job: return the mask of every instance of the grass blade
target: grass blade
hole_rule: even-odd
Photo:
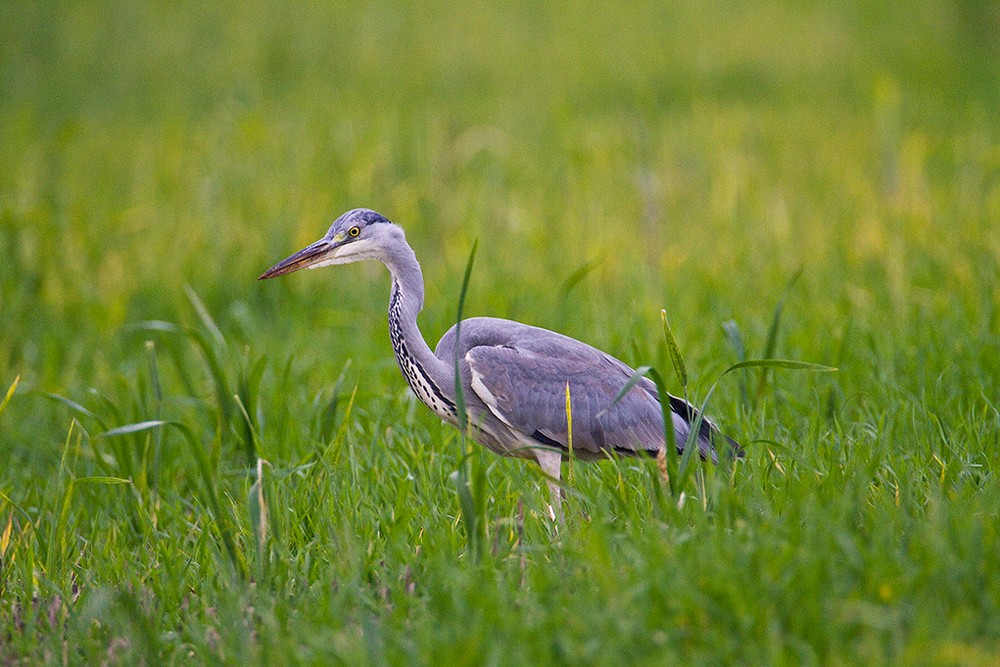
[[[221,330],[202,301],[193,288],[185,284],[184,289],[187,296],[199,319],[203,325],[210,333],[216,344],[219,349],[226,349],[227,345]]]
[[[262,356],[256,362],[250,363],[249,358],[245,359],[241,365],[238,384],[238,392],[234,397],[243,418],[242,422],[247,466],[253,466],[258,456],[260,441],[260,420],[253,417],[260,416],[259,410],[251,413],[251,409],[258,405],[258,400],[260,385],[266,365],[266,357]]]
[[[648,372],[657,389],[664,426],[665,447],[664,452],[665,466],[663,466],[664,474],[667,479],[669,491],[672,497],[681,492],[682,487],[678,485],[677,474],[678,461],[676,432],[673,425],[673,413],[670,407],[669,395],[662,377],[655,368],[650,368]]]
[[[480,533],[483,522],[477,511],[479,505],[473,495],[475,491],[471,483],[470,459],[471,453],[468,449],[467,435],[468,425],[468,416],[466,411],[460,364],[461,354],[461,324],[463,317],[464,303],[478,246],[478,239],[473,244],[465,270],[457,309],[455,331],[456,332],[454,362],[456,407],[459,431],[459,442],[464,454],[457,470],[453,475],[457,490],[473,559],[478,562],[481,557],[483,540]]]
[[[464,437],[467,425],[467,417],[461,379],[460,365],[461,347],[461,325],[465,299],[478,246],[478,238],[473,244],[464,274],[458,305],[456,319],[456,332],[454,364],[455,379],[456,406],[458,414],[459,428]]]
[[[800,267],[789,279],[775,308],[762,357],[766,359],[773,357],[776,350],[782,314],[785,303],[793,287],[803,272],[804,267]],[[768,377],[769,367],[762,367],[759,377],[754,399],[755,404],[759,401],[764,392]]]
[[[600,260],[594,259],[583,264],[573,271],[561,284],[559,290],[561,296],[564,297],[570,292],[590,274],[595,269],[600,265]]]
[[[658,454],[658,463],[661,467],[662,475],[666,480],[671,494],[673,497],[676,487],[674,483],[676,476],[677,446],[676,433],[673,427],[672,411],[670,407],[669,395],[662,377],[656,369],[650,366],[641,366],[634,371],[626,383],[607,408],[598,413],[598,418],[608,411],[622,399],[643,377],[648,375],[656,387],[660,403],[664,425],[665,449],[662,462]]]
[[[336,423],[337,412],[341,402],[341,393],[344,380],[346,376],[346,372],[350,365],[349,359],[334,383],[331,393],[331,397],[324,408],[320,412],[317,429],[318,433],[318,438],[321,442],[325,442],[329,441],[333,433],[333,429]]]
[[[152,429],[169,424],[170,422],[163,420],[150,420],[139,422],[118,427],[104,432],[98,437],[114,437],[123,435],[132,434]]]
[[[159,371],[155,343],[151,340],[147,340],[145,346],[147,353],[149,370],[152,387],[154,408],[154,420],[159,420],[161,416],[161,410],[163,398],[163,391]],[[154,448],[151,486],[153,493],[157,493],[159,482],[162,454],[164,429],[156,429],[153,433]]]
[[[226,426],[231,422],[232,408],[230,397],[234,392],[228,390],[229,383],[216,349],[200,331],[192,329],[187,332],[203,355],[208,367],[209,375],[214,387],[216,398],[221,415],[221,422],[222,432],[226,433]]]
[[[8,389],[2,401],[0,401],[0,414],[2,414],[15,392],[20,380],[20,375],[17,375],[12,383]]]
[[[567,381],[565,387],[565,411],[567,422],[567,440],[569,456],[568,457],[568,465],[567,480],[572,482],[573,476],[573,459],[574,455],[573,440],[573,430],[572,407],[570,383]]]
[[[465,526],[470,551],[474,559],[478,559],[479,555],[478,524],[475,508],[476,504],[472,496],[471,484],[469,483],[468,474],[464,472],[468,465],[467,457],[463,457],[458,469],[449,476],[455,485]]]
[[[269,523],[269,514],[267,498],[265,491],[265,464],[270,468],[270,463],[259,457],[256,463],[256,480],[249,490],[248,497],[248,506],[250,518],[256,540],[257,553],[258,579],[262,579],[266,574],[268,562],[267,550]]]
[[[792,289],[797,281],[803,273],[804,267],[799,267],[786,284],[781,297],[776,306],[769,329],[763,356],[767,358],[771,357],[774,353],[776,349],[778,336],[780,328],[780,323],[785,303]]]
[[[743,361],[732,365],[725,370],[720,377],[724,376],[733,371],[746,368],[758,368],[796,370],[819,372],[837,372],[839,368],[813,363],[794,360],[780,359],[756,359]]]
[[[602,416],[624,398],[625,395],[645,376],[650,374],[654,369],[650,366],[641,366],[634,370],[632,374],[629,378],[626,383],[611,402],[608,407],[598,413],[598,417]]]
[[[728,340],[736,355],[738,361],[743,361],[746,359],[745,344],[741,330],[735,320],[728,320],[722,324]]]
[[[77,485],[93,484],[102,485],[115,485],[130,484],[132,480],[113,476],[89,476],[75,479],[73,483]]]
[[[248,458],[248,464],[253,465],[253,461],[249,461],[249,457],[254,456],[259,462],[259,457],[255,456],[260,448],[260,439],[246,406],[239,394],[234,394],[233,398],[243,418],[246,442],[245,445],[245,452]]]
[[[78,413],[94,419],[102,428],[106,428],[106,425],[98,415],[80,404],[68,398],[52,393],[45,392],[43,395],[51,399],[61,403]]]
[[[665,309],[661,309],[661,318],[663,334],[666,341],[673,368],[679,380],[682,387],[686,388],[688,385],[688,377],[686,367],[678,345],[672,333],[667,317]]]
[[[8,515],[8,519],[5,527],[2,533],[0,533],[0,562],[3,562],[7,552],[10,542],[14,515],[12,511]]]
[[[156,331],[172,333],[184,333],[183,327],[171,322],[159,320],[145,320],[126,325],[123,328],[124,331]]]
[[[726,334],[727,339],[734,351],[738,362],[746,361],[746,353],[745,342],[740,328],[735,320],[729,320],[723,323],[723,328]],[[740,395],[744,405],[750,405],[750,400],[749,391],[745,379],[742,375],[738,382]]]

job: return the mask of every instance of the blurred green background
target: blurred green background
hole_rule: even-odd
[[[645,328],[665,306],[690,353],[714,344],[729,317],[760,333],[782,286],[799,265],[806,268],[801,290],[823,328],[841,327],[853,307],[863,317],[936,315],[938,309],[993,308],[997,247],[997,114],[1000,24],[996,3],[632,3],[603,9],[570,3],[297,4],[8,2],[2,11],[0,126],[0,226],[3,330],[0,370],[24,375],[26,386],[73,392],[106,380],[131,356],[121,327],[138,320],[185,318],[184,284],[190,285],[240,340],[277,352],[276,344],[304,345],[327,324],[343,332],[324,339],[335,359],[370,341],[388,358],[384,325],[368,305],[388,289],[378,270],[356,270],[264,286],[252,280],[263,267],[319,236],[337,213],[357,205],[375,208],[407,227],[429,282],[428,338],[437,336],[452,318],[461,266],[475,237],[482,240],[481,266],[469,300],[472,312],[518,317],[621,349],[616,323]],[[567,306],[558,286],[584,266],[594,267]]]
[[[396,428],[443,451],[454,447],[428,411],[413,413],[391,355],[384,315],[389,283],[381,266],[344,267],[258,284],[259,272],[323,234],[336,215],[350,207],[372,207],[403,226],[424,267],[428,298],[421,325],[432,345],[453,321],[464,266],[474,240],[480,244],[465,313],[513,318],[573,335],[633,363],[667,366],[658,314],[665,308],[700,393],[741,354],[729,324],[752,357],[761,354],[776,306],[799,267],[803,275],[787,293],[776,355],[839,366],[836,376],[778,376],[761,403],[746,393],[755,378],[723,383],[711,410],[737,439],[767,438],[788,446],[786,466],[826,451],[872,450],[874,470],[906,464],[916,477],[913,511],[922,515],[930,494],[943,501],[945,524],[974,507],[976,520],[997,521],[997,504],[986,495],[998,457],[996,399],[1000,378],[1000,3],[983,0],[910,2],[492,2],[360,3],[7,1],[0,6],[0,391],[20,376],[17,394],[0,416],[0,491],[43,526],[62,496],[47,499],[75,417],[94,434],[102,428],[58,395],[101,417],[103,429],[151,417],[148,338],[160,349],[165,398],[160,416],[195,423],[224,469],[245,464],[238,429],[224,426],[237,410],[212,392],[262,369],[250,415],[261,432],[263,455],[278,466],[295,464],[331,431],[312,428],[330,396],[358,387],[358,430]],[[944,638],[969,614],[980,619],[969,632],[995,649],[998,627],[984,615],[999,599],[980,573],[961,582],[985,597],[965,608],[958,596],[941,612]],[[202,303],[230,352],[213,382],[201,351],[152,321],[209,331]],[[742,520],[760,528],[811,493],[807,482],[787,497],[748,473],[743,495],[784,508],[774,515],[748,510]],[[854,657],[904,658],[907,632],[936,633],[916,620],[903,631],[871,630],[887,642]],[[132,474],[90,450],[83,442],[79,474]],[[802,646],[773,638],[778,652],[719,653],[714,657],[790,659]],[[178,457],[171,475],[181,496],[193,463]],[[935,597],[916,578],[901,586],[918,601]],[[839,651],[804,634],[821,662]],[[519,467],[487,460],[494,483]],[[997,554],[995,528],[979,545],[985,554]],[[750,454],[761,466],[776,453],[757,446]],[[947,655],[987,657],[963,644]],[[68,569],[41,577],[68,585]],[[94,527],[111,519],[94,510]]]

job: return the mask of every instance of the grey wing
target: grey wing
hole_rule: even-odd
[[[564,449],[569,449],[568,423],[571,415],[573,426],[573,447],[583,458],[613,451],[621,453],[654,452],[662,448],[664,443],[662,412],[658,400],[643,387],[636,385],[615,404],[614,400],[628,379],[613,359],[589,347],[581,354],[557,349],[546,352],[509,345],[472,347],[465,356],[471,371],[471,387],[492,413],[510,428],[535,441]],[[567,384],[571,401],[569,414],[566,408]]]
[[[664,445],[663,415],[656,386],[647,378],[642,378],[616,404],[615,399],[634,372],[629,366],[592,346],[551,331],[507,320],[492,318],[472,318],[462,322],[460,353],[465,362],[463,384],[485,404],[489,411],[518,437],[564,449],[569,447],[565,386],[569,385],[573,426],[573,447],[582,457],[595,457],[608,452],[630,453],[659,451]],[[698,412],[686,401],[668,394],[670,412],[679,448],[687,441],[691,423],[697,420]],[[721,434],[707,418],[702,420],[697,440],[701,455],[714,461],[717,457],[712,440]],[[453,361],[458,340],[453,326],[440,340],[434,355],[444,360]],[[725,437],[737,457],[743,451],[735,441]]]

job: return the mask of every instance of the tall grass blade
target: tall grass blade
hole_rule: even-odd
[[[471,484],[470,471],[472,453],[468,450],[467,433],[469,428],[465,402],[460,363],[461,357],[461,325],[463,317],[464,303],[478,246],[478,239],[473,244],[466,267],[460,292],[456,318],[456,332],[454,364],[456,407],[459,431],[459,441],[463,452],[463,456],[458,469],[453,476],[456,485],[470,547],[473,559],[478,563],[482,552],[483,540],[480,536],[482,520],[477,511],[478,504],[473,494],[475,490]]]
[[[474,561],[478,562],[481,552],[481,546],[479,536],[479,518],[476,511],[477,504],[473,496],[473,491],[469,471],[470,464],[467,456],[463,456],[459,466],[450,476],[454,483],[459,500],[461,511],[469,545],[469,550]]]
[[[221,330],[202,301],[193,288],[185,284],[184,289],[188,299],[202,324],[210,333],[216,344],[219,349],[227,349],[227,344]]]
[[[2,401],[0,401],[0,414],[2,414],[4,410],[7,406],[15,392],[20,380],[20,375],[17,375],[12,383],[8,389]]]
[[[200,331],[190,329],[186,332],[202,353],[208,366],[210,379],[212,381],[218,407],[220,411],[220,429],[224,434],[231,419],[232,407],[229,397],[234,393],[228,389],[229,383],[216,349]]]
[[[248,505],[249,513],[254,532],[257,553],[258,579],[261,579],[265,575],[268,563],[268,559],[266,547],[268,538],[268,531],[269,515],[267,499],[265,493],[265,481],[264,474],[265,464],[271,465],[262,458],[258,458],[256,464],[256,480],[250,488],[248,495]]]
[[[102,428],[106,428],[106,425],[100,416],[78,403],[68,398],[52,393],[44,392],[43,395],[48,398],[63,404],[79,414],[89,417],[96,421]]]
[[[5,562],[5,558],[10,542],[14,515],[12,511],[8,515],[8,520],[2,534],[0,534],[0,564]]]
[[[723,328],[726,334],[727,339],[734,351],[737,361],[741,362],[746,360],[746,351],[744,338],[738,324],[735,320],[729,320],[723,323]],[[749,391],[745,379],[741,376],[738,381],[739,390],[743,405],[750,405],[750,400]]]
[[[245,404],[239,394],[233,394],[233,400],[242,418],[243,426],[243,452],[246,456],[248,468],[254,465],[254,461],[257,457],[258,446],[257,431],[254,427],[253,422]]]
[[[57,545],[61,543],[61,536],[62,532],[61,519],[68,511],[66,508],[72,495],[72,484],[68,481],[63,491],[62,511],[49,523],[44,555],[44,571],[50,573],[54,571],[54,567],[57,557]],[[69,475],[66,462],[72,437],[77,423],[75,419],[70,423],[62,453],[58,470],[58,482],[63,482]]]
[[[341,391],[347,370],[350,364],[350,360],[348,360],[333,386],[330,399],[320,414],[318,428],[318,439],[323,442],[329,441],[333,433],[333,429],[336,422],[337,411],[341,401]]]
[[[456,319],[456,333],[454,363],[455,381],[456,405],[458,414],[459,428],[462,434],[464,445],[464,436],[467,426],[467,419],[460,367],[461,345],[461,326],[463,315],[464,303],[478,246],[478,238],[473,244],[466,267],[459,298]]]
[[[358,389],[358,385],[356,384],[353,389],[344,412],[343,420],[337,434],[337,441],[342,442],[346,436],[351,416],[355,402]]]
[[[788,281],[776,306],[773,314],[762,356],[766,360],[774,357],[776,349],[783,309],[793,287],[803,272],[804,267],[799,267]],[[768,377],[769,367],[762,367],[758,378],[758,382],[754,398],[754,405],[758,404],[765,390]]]
[[[678,488],[675,483],[676,476],[677,446],[676,433],[674,429],[669,397],[662,377],[656,369],[650,366],[641,366],[635,370],[607,408],[597,414],[601,416],[617,404],[644,376],[648,376],[653,382],[657,389],[664,424],[665,450],[663,465],[666,471],[662,475],[667,482],[672,496]]]
[[[242,399],[239,394],[235,394],[233,398],[243,418],[246,442],[245,449],[248,457],[259,451],[259,437],[249,413]],[[253,461],[247,461],[252,465]]]
[[[155,343],[151,340],[147,340],[144,346],[146,351],[153,397],[156,402],[157,410],[163,398],[162,386],[158,367]]]
[[[145,344],[146,349],[153,396],[153,414],[154,420],[160,420],[163,397],[162,386],[158,366],[155,342],[147,340]],[[160,475],[164,429],[154,429],[153,434],[154,445],[151,487],[153,494],[157,493]]]
[[[733,349],[738,361],[742,361],[746,360],[745,342],[740,328],[738,324],[735,320],[728,320],[722,325],[728,341]]]
[[[686,389],[688,385],[688,377],[686,367],[678,345],[670,327],[667,317],[665,309],[661,309],[661,320],[664,338],[665,338],[672,365],[675,372],[682,387]]]
[[[573,271],[562,283],[559,288],[560,295],[564,297],[586,278],[591,272],[599,266],[600,260],[594,259],[583,264]]]
[[[641,366],[634,370],[625,384],[619,391],[611,402],[608,407],[598,413],[598,417],[602,416],[613,407],[622,400],[627,393],[639,382],[654,369],[650,366]]]
[[[574,456],[573,437],[573,430],[572,407],[570,383],[567,381],[565,387],[565,411],[567,422],[567,440],[569,456],[568,463],[567,480],[572,482],[573,476],[573,460]]]
[[[35,522],[31,513],[8,495],[1,490],[0,491],[0,499],[1,499],[12,507],[18,514],[22,523],[26,525],[30,525],[34,526]]]
[[[664,454],[668,489],[673,497],[684,488],[677,483],[677,438],[673,423],[673,413],[670,407],[669,395],[666,389],[666,385],[662,377],[656,369],[650,367],[649,372],[650,379],[654,382],[657,389],[664,424],[665,450]]]
[[[252,466],[258,456],[260,440],[258,420],[254,418],[251,408],[256,405],[259,394],[260,383],[266,366],[266,357],[263,356],[251,364],[249,370],[245,369],[247,361],[243,362],[239,380],[238,393],[234,397],[243,418],[242,422],[247,465]]]
[[[680,349],[669,325],[665,309],[661,309],[661,320],[664,338],[666,342],[673,369],[681,385],[685,402],[687,397],[688,374]],[[678,482],[677,491],[683,492],[686,471],[694,451],[697,447],[696,431],[689,431],[677,469]],[[673,422],[672,408],[669,408],[669,415],[664,417],[664,432],[666,445],[664,454],[664,458],[669,455],[676,457],[677,448],[676,433]],[[670,466],[665,464],[666,475],[670,474]],[[661,402],[665,397],[665,391],[660,391]],[[690,436],[695,432],[695,438]]]

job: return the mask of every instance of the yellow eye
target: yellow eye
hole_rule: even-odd
[[[350,237],[354,238],[360,235],[360,228],[356,226],[351,228],[350,228],[348,233]]]

